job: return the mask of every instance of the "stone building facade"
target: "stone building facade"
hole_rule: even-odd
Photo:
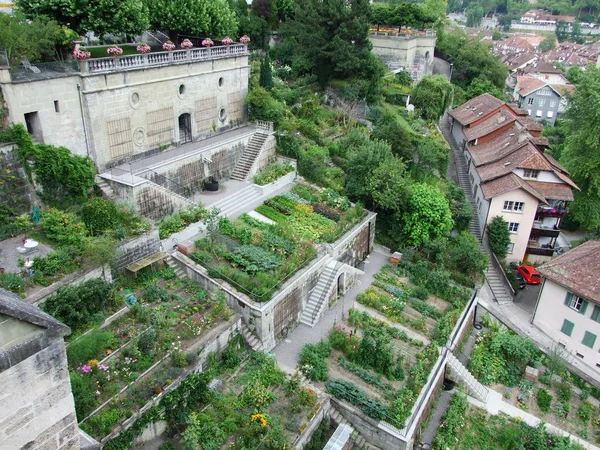
[[[2,388],[0,395],[0,448],[6,449],[65,450],[75,450],[80,448],[77,423],[67,364],[65,344],[63,338],[70,333],[70,329],[47,314],[24,302],[16,295],[0,288],[0,384]]]

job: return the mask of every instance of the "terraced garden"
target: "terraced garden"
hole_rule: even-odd
[[[196,241],[196,250],[190,255],[193,260],[207,268],[211,277],[225,280],[257,302],[269,301],[280,284],[309,262],[317,253],[315,243],[333,242],[363,218],[366,212],[359,206],[352,207],[347,199],[330,190],[321,191],[307,185],[296,185],[292,191],[268,200],[257,208],[254,215],[243,214],[235,221],[215,216],[207,221],[207,237]]]

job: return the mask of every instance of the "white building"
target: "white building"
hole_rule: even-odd
[[[548,141],[540,136],[542,126],[529,117],[526,111],[501,101],[487,93],[473,99],[450,112],[452,134],[463,150],[467,165],[482,234],[487,224],[496,216],[503,216],[512,235],[507,261],[543,261],[553,256],[562,218],[567,212],[567,202],[573,200],[572,189],[579,189],[570,179],[565,169],[553,158],[544,151],[548,146]]]
[[[543,278],[543,283],[538,298],[532,321],[536,325],[569,353],[600,372],[600,313],[600,241],[589,241],[542,265],[538,269]]]

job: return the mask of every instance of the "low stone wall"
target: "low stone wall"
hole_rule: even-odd
[[[114,261],[114,265],[115,269],[120,270],[137,261],[160,251],[161,243],[159,239],[158,229],[154,229],[143,235],[129,240],[119,245],[117,255]]]
[[[320,408],[315,415],[310,421],[302,433],[298,437],[293,444],[294,448],[297,450],[302,450],[307,443],[311,440],[314,433],[319,426],[323,420],[328,414],[331,407],[331,396],[326,396],[321,400],[320,398]]]
[[[255,188],[260,191],[262,196],[269,195],[277,190],[283,186],[292,182],[298,174],[294,171],[287,174],[275,181],[266,185],[261,186],[259,185],[255,185]]]
[[[60,280],[35,292],[34,294],[27,296],[26,301],[37,306],[42,303],[59,289],[66,286],[73,285],[77,285],[89,280],[103,277],[103,270],[101,266],[87,271],[81,271],[75,272],[64,277]],[[104,276],[107,282],[112,282],[112,276],[110,267],[106,266],[104,270]]]

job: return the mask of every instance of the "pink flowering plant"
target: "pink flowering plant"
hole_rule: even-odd
[[[123,49],[120,47],[118,46],[108,47],[107,52],[108,54],[114,57],[118,57],[119,56],[123,53]]]
[[[74,49],[72,55],[75,59],[80,60],[86,60],[90,58],[91,54],[91,53],[84,48],[80,48],[78,49]]]
[[[227,46],[232,44],[233,43],[233,39],[229,37],[224,37],[221,41],[223,45],[225,45]]]
[[[206,47],[210,47],[210,46],[214,45],[214,42],[209,38],[207,38],[202,41],[202,45]]]
[[[245,45],[249,43],[251,40],[247,35],[243,35],[239,40],[241,43]]]
[[[167,51],[173,51],[176,47],[176,46],[172,41],[168,40],[162,46],[163,49]]]
[[[188,50],[192,48],[193,47],[193,43],[188,39],[184,39],[180,44],[181,48]]]
[[[137,45],[136,50],[140,53],[145,54],[150,52],[151,50],[151,48],[147,43],[143,42]]]

